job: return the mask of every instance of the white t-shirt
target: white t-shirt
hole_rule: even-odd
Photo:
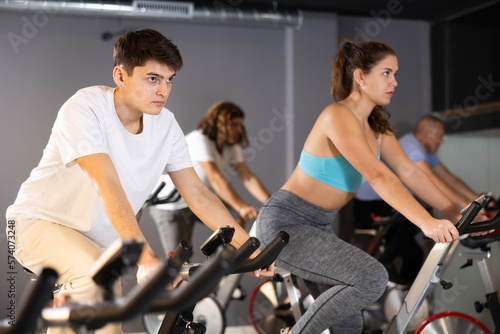
[[[143,115],[143,132],[135,135],[125,130],[114,108],[113,87],[95,86],[80,90],[62,106],[55,121],[50,138],[39,164],[31,173],[28,179],[22,184],[15,203],[7,209],[6,219],[33,218],[51,221],[73,228],[79,231],[102,247],[106,247],[119,237],[104,212],[97,194],[88,177],[76,163],[74,159],[91,154],[105,153],[110,156],[132,208],[137,213],[151,192],[163,172],[174,171],[192,166],[186,142],[183,133],[171,112],[164,108],[159,115]]]
[[[240,145],[224,146],[221,154],[219,153],[214,142],[204,135],[201,130],[195,130],[186,135],[186,140],[189,148],[189,152],[196,172],[204,184],[208,187],[210,186],[207,176],[201,167],[198,162],[214,162],[221,172],[225,171],[227,167],[233,164],[244,162]],[[172,192],[175,188],[168,175],[162,175],[162,176],[158,184],[164,181],[166,185],[157,197],[161,198],[166,196]],[[179,200],[173,203],[161,204],[156,206],[157,208],[165,210],[177,210],[187,207],[186,203],[181,197]]]

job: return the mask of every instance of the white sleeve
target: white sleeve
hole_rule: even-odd
[[[188,135],[187,139],[189,147],[189,151],[191,156],[192,161],[197,162],[202,161],[216,162],[215,153],[215,143],[211,142],[209,138],[202,134],[202,132],[198,130],[195,130]]]
[[[174,122],[170,130],[175,134],[171,137],[172,141],[170,153],[168,159],[165,170],[167,172],[171,172],[194,166],[191,161],[189,150],[187,143],[181,128],[180,127],[177,122]]]
[[[52,132],[55,138],[63,164],[68,168],[75,164],[75,159],[84,156],[97,153],[108,153],[108,149],[101,129],[99,120],[91,107],[84,102],[68,100],[61,108],[54,125]]]

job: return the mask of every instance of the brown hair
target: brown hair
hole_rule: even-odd
[[[122,65],[127,73],[132,76],[133,71],[136,66],[143,66],[147,61],[152,60],[157,61],[170,67],[173,71],[177,72],[183,65],[182,58],[178,49],[170,40],[166,38],[160,33],[151,29],[140,29],[142,30],[130,31],[120,36],[115,43],[113,56],[114,62],[114,66]]]
[[[229,139],[232,135],[231,126],[231,120],[239,117],[244,118],[244,113],[240,107],[229,101],[222,101],[216,103],[209,108],[200,122],[197,126],[197,129],[201,129],[203,134],[207,136],[210,140],[214,141],[220,153],[224,145],[229,145],[230,141]],[[243,125],[243,132],[241,138],[233,144],[238,144],[244,147],[248,145],[248,138],[245,129]]]
[[[378,63],[388,55],[392,55],[396,56],[396,52],[389,46],[383,43],[372,41],[368,41],[357,43],[348,40],[344,40],[341,44],[338,52],[333,62],[332,81],[331,93],[336,102],[343,100],[349,96],[354,86],[353,73],[355,69],[359,69],[364,73],[368,74]],[[378,133],[395,132],[389,122],[390,114],[383,106],[376,105],[372,111],[368,119],[370,127]]]

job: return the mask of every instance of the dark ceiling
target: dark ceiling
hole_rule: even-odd
[[[432,22],[441,22],[460,17],[479,11],[483,12],[489,15],[494,11],[495,15],[491,15],[492,19],[498,20],[500,9],[500,0],[274,0],[190,0],[196,4],[207,4],[225,7],[250,6],[269,7],[276,7],[280,9],[300,9],[306,11],[335,12],[341,15],[364,16],[369,16],[380,15],[389,13],[393,18],[422,20]]]

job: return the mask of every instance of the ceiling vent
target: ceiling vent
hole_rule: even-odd
[[[298,10],[283,10],[275,8],[248,7],[242,6],[229,6],[213,5],[196,5],[190,2],[142,0],[125,1],[115,0],[102,1],[98,0],[83,1],[37,0],[0,0],[0,11],[42,11],[54,14],[70,14],[74,15],[120,17],[135,18],[147,18],[163,20],[171,20],[201,22],[248,24],[281,27],[291,26],[299,29],[302,22],[302,12]]]
[[[140,0],[133,2],[133,8],[137,11],[144,13],[148,13],[152,15],[156,15],[165,17],[169,17],[191,19],[193,18],[194,8],[194,4],[185,2],[177,2],[155,1],[148,1]]]

